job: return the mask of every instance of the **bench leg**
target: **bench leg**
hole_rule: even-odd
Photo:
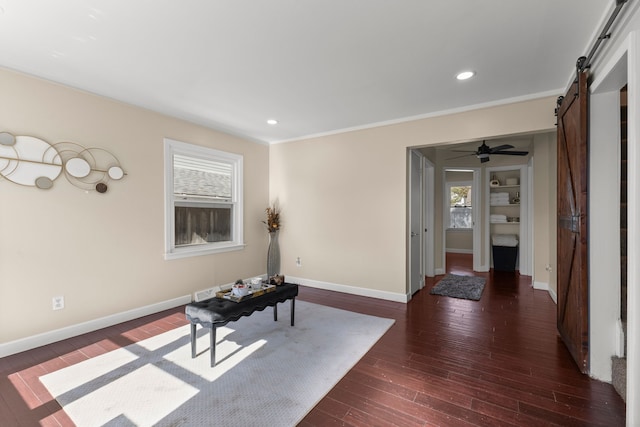
[[[196,358],[196,325],[195,323],[191,323],[190,327],[191,331],[191,350],[192,358]]]
[[[215,358],[216,338],[216,328],[217,327],[213,326],[210,330],[210,342],[211,362],[210,364],[212,368],[213,367],[215,366]]]
[[[291,326],[294,326],[295,308],[295,296],[291,301]]]
[[[274,321],[277,321],[277,304],[278,303],[274,304],[273,309],[274,317]]]

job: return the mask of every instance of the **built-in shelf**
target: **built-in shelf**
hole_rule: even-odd
[[[491,190],[498,189],[507,189],[518,188],[521,186],[519,185],[501,185],[499,186],[494,186],[490,187]]]
[[[528,256],[527,235],[527,201],[526,196],[528,177],[526,173],[526,166],[522,165],[509,166],[487,167],[486,172],[487,191],[486,226],[486,236],[487,248],[490,254],[490,266],[494,266],[492,244],[493,236],[502,235],[515,235],[518,241],[518,259],[515,267],[522,272],[522,266],[520,255]],[[498,218],[507,220],[492,221],[492,215],[500,215]],[[498,181],[501,185],[493,186],[489,185],[493,181]],[[496,194],[506,193],[506,194],[496,199]],[[528,265],[526,263],[524,273],[528,272]],[[507,180],[511,183],[506,184]]]

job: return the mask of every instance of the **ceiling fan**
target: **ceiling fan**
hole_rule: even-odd
[[[481,160],[481,164],[490,161],[490,155],[508,155],[523,156],[528,155],[528,151],[506,151],[515,147],[514,146],[506,144],[494,147],[490,147],[486,145],[485,141],[483,141],[481,147],[480,145],[476,151],[451,150],[454,151],[461,152],[465,152],[472,153],[463,156],[453,157],[453,159],[464,157],[470,155],[474,155]]]

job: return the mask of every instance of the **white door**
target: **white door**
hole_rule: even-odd
[[[409,271],[409,295],[412,295],[423,287],[424,282],[423,263],[424,258],[422,253],[423,243],[423,215],[422,211],[423,201],[423,156],[419,151],[410,150],[410,186],[409,211],[410,215],[409,222],[409,258],[410,262]]]

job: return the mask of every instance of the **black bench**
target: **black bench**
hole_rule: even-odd
[[[228,322],[236,321],[243,316],[249,316],[256,311],[262,311],[269,306],[273,306],[274,321],[277,321],[277,304],[291,299],[291,326],[294,326],[295,298],[298,294],[298,285],[285,283],[277,286],[275,290],[253,298],[238,302],[217,298],[187,304],[185,309],[186,317],[190,322],[191,332],[191,342],[192,358],[196,358],[196,325],[199,324],[203,327],[210,328],[211,367],[215,366],[216,327],[225,326]]]

